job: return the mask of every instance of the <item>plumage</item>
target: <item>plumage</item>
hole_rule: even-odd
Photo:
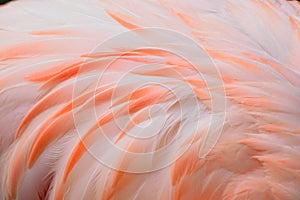
[[[29,0],[11,2],[0,7],[0,200],[56,199],[198,199],[202,200],[275,199],[297,200],[300,195],[300,36],[300,4],[296,1],[274,0],[185,0],[143,0],[55,0],[47,1]]]

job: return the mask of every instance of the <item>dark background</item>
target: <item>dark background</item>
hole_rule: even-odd
[[[0,5],[4,4],[11,1],[13,0],[0,0]]]

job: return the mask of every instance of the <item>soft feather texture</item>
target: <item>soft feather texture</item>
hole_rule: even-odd
[[[2,200],[19,199],[221,199],[227,200],[242,199],[298,199],[300,194],[300,109],[300,28],[299,3],[280,0],[214,0],[210,1],[202,0],[173,1],[169,0],[145,1],[132,0],[102,1],[93,0],[79,1],[54,0],[50,1],[29,0],[13,2],[0,8],[0,127],[0,192]]]

